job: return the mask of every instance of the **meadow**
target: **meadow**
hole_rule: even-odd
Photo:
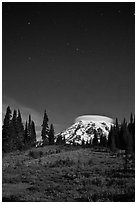
[[[2,169],[2,196],[3,202],[42,202],[62,202],[60,201],[69,202],[120,202],[131,202],[135,201],[135,162],[134,155],[130,155],[129,159],[125,159],[125,155],[113,153],[106,149],[88,148],[69,146],[58,146],[54,145],[52,146],[48,146],[37,148],[33,148],[29,150],[20,152],[18,151],[3,154]]]

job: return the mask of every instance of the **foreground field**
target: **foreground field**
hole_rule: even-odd
[[[111,201],[117,201],[121,202],[128,201],[135,201],[135,171],[134,160],[132,157],[125,168],[125,161],[122,155],[117,156],[108,152],[96,151],[95,149],[59,146],[48,146],[43,148],[33,149],[23,152],[16,152],[3,155],[3,195],[3,201],[8,202],[24,201],[25,202],[32,201],[46,202],[54,201],[58,202],[63,201],[74,202]]]

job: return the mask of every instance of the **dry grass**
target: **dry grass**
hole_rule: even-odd
[[[3,158],[3,201],[36,201],[47,202],[54,201],[58,202],[65,201],[73,202],[75,201],[79,202],[102,201],[115,201],[119,202],[124,201],[135,201],[135,183],[134,161],[130,160],[130,166],[126,169],[124,169],[124,161],[123,157],[117,157],[107,152],[97,152],[90,148],[84,149],[85,148],[50,146],[47,147],[29,150],[25,152],[16,152],[4,155]]]

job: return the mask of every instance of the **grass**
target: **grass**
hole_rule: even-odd
[[[34,151],[30,151],[28,155],[31,157],[35,159],[39,158],[43,156],[43,152],[42,151],[38,151],[34,150],[36,151],[32,150]]]
[[[100,202],[126,202],[135,201],[135,169],[134,160],[130,159],[130,165],[125,170],[123,156],[114,156],[108,151],[95,150],[88,148],[61,146],[47,146],[36,149],[35,148],[22,152],[16,152],[3,155],[3,175],[2,179],[3,183],[3,201],[8,202],[58,202]]]
[[[55,167],[53,168],[58,167],[62,168],[63,166],[68,167],[70,167],[76,163],[72,160],[68,158],[70,157],[65,158],[67,159],[61,159],[57,160],[53,163],[48,166],[51,168]]]

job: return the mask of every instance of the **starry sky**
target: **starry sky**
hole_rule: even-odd
[[[95,3],[91,2],[85,3],[80,2],[74,3],[63,3],[57,2],[51,3],[27,3],[29,2],[17,3],[13,2],[9,3],[3,2],[2,5],[2,73],[3,85],[2,89],[3,95],[3,114],[5,114],[5,110],[8,104],[13,108],[20,108],[24,119],[25,120],[30,112],[36,124],[37,131],[40,131],[40,127],[42,121],[45,108],[49,117],[49,123],[53,123],[55,128],[56,133],[61,131],[70,126],[73,122],[75,118],[81,115],[90,114],[104,115],[113,118],[118,117],[120,121],[125,117],[129,120],[130,113],[135,111],[135,14],[134,3]]]

